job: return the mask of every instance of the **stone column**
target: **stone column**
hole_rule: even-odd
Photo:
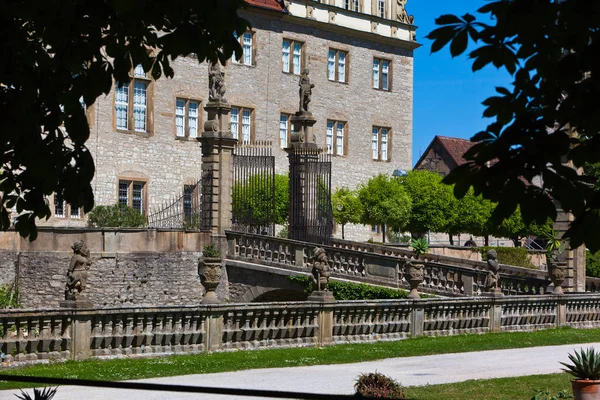
[[[565,292],[585,292],[586,274],[586,267],[585,246],[580,246],[579,248],[566,250],[567,252],[567,265],[566,278],[562,286]],[[570,223],[574,218],[571,213],[567,213],[560,209],[558,209],[557,219],[554,223],[554,229],[562,236],[568,228]],[[569,248],[568,244],[566,247]]]
[[[198,139],[202,147],[202,172],[212,170],[212,195],[210,201],[210,205],[212,217],[211,230],[213,237],[224,238],[224,230],[231,228],[232,214],[232,192],[233,170],[233,149],[237,142],[229,128],[229,115],[231,108],[228,102],[224,100],[214,100],[207,103],[205,109],[208,114],[208,118],[204,125],[204,131]],[[203,187],[203,195],[207,189]],[[223,245],[227,244],[223,239]]]
[[[315,136],[313,130],[316,121],[311,113],[307,111],[298,111],[290,118],[293,128],[289,147],[284,150],[288,153],[289,165],[289,176],[290,180],[289,191],[290,200],[289,207],[289,229],[288,238],[296,240],[304,240],[306,231],[307,222],[305,221],[307,213],[306,165],[309,160],[316,159],[320,151],[315,141]]]
[[[411,318],[411,322],[410,329],[411,337],[418,337],[424,335],[424,327],[425,319],[424,306],[417,301],[412,301]]]

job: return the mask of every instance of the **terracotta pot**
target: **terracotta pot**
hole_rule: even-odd
[[[572,388],[575,400],[600,400],[600,380],[572,380]]]

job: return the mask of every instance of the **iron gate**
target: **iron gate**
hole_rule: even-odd
[[[291,239],[324,244],[330,240],[333,230],[333,222],[331,202],[331,156],[327,154],[322,154],[322,149],[302,148],[296,148],[289,154],[290,162],[290,218],[289,234]]]
[[[194,185],[184,185],[183,193],[169,201],[152,207],[148,217],[148,227],[153,228],[163,228],[207,231],[211,229],[212,221],[211,207],[212,197],[212,184],[213,172],[211,168],[202,172],[202,177]]]
[[[241,144],[234,149],[233,158],[232,228],[234,230],[250,233],[274,236],[275,231],[275,223],[276,219],[275,208],[275,158],[272,152],[272,143],[267,141],[250,144]]]

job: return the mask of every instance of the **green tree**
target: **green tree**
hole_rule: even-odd
[[[35,2],[4,2],[0,16],[0,46],[4,55],[0,58],[0,149],[1,159],[0,180],[0,229],[7,230],[10,225],[8,210],[14,207],[18,215],[15,225],[20,234],[33,240],[37,237],[36,218],[47,218],[52,214],[45,197],[59,191],[73,207],[82,207],[88,213],[94,204],[91,182],[94,175],[94,160],[85,145],[90,133],[81,100],[90,107],[98,97],[109,92],[114,81],[127,83],[131,69],[139,64],[154,79],[175,76],[170,63],[178,57],[193,54],[199,62],[220,60],[223,64],[235,52],[238,57],[242,54],[240,45],[233,33],[242,34],[250,24],[237,14],[237,10],[245,5],[245,0],[103,1],[70,0]]]
[[[451,186],[442,183],[442,177],[437,173],[429,171],[417,171],[415,170],[408,173],[405,177],[399,178],[402,185],[407,191],[411,198],[412,204],[410,218],[408,224],[405,228],[415,234],[423,234],[429,231],[436,232],[444,232],[449,233],[450,244],[453,244],[453,238],[452,233],[453,224],[457,217],[458,208],[457,207],[458,203],[453,193]]]
[[[491,217],[495,204],[479,195],[475,196],[472,187],[462,199],[458,200],[456,218],[452,222],[450,232],[454,234],[467,233],[476,236],[480,236],[484,237],[485,245],[489,245],[489,235],[492,230]]]
[[[358,191],[358,197],[363,207],[363,212],[361,218],[361,223],[372,225],[378,225],[382,227],[383,237],[385,243],[385,225],[389,225],[395,229],[404,228],[408,222],[411,210],[411,200],[409,195],[397,179],[388,176],[383,174],[380,174],[368,180],[367,184],[360,184]]]
[[[252,221],[259,224],[267,224],[274,219],[275,224],[286,224],[288,220],[289,194],[289,179],[287,175],[279,174],[275,174],[272,180],[270,174],[258,174],[250,176],[247,182],[241,183],[236,183],[233,188],[233,210],[234,214],[238,219]],[[274,184],[274,199],[271,193]],[[274,206],[274,215],[272,215],[273,210],[270,208]]]
[[[497,236],[507,237],[512,240],[515,247],[520,247],[520,240],[529,236],[542,236],[552,228],[552,223],[549,219],[546,224],[538,224],[534,222],[526,222],[523,218],[519,206],[510,217],[504,219],[501,224],[491,231]]]
[[[332,196],[332,207],[334,220],[338,223],[342,225],[342,239],[345,238],[344,228],[347,223],[360,223],[360,219],[362,214],[362,205],[355,191],[351,191],[348,187],[341,187],[336,190]]]
[[[147,225],[146,216],[129,206],[122,204],[116,204],[111,206],[95,206],[88,215],[88,225],[94,227],[124,227],[128,228],[139,227],[144,227]]]
[[[466,52],[470,39],[475,44],[469,56],[473,61],[472,70],[477,71],[490,64],[507,71],[515,78],[511,88],[497,87],[497,95],[484,100],[484,116],[493,119],[485,130],[476,134],[471,140],[477,143],[463,156],[467,162],[453,170],[445,180],[454,184],[457,197],[465,196],[469,188],[498,204],[492,216],[495,224],[512,215],[519,205],[526,222],[545,223],[548,218],[555,220],[557,215],[556,201],[563,210],[574,213],[575,219],[566,234],[574,248],[584,243],[594,252],[600,250],[600,193],[593,190],[591,177],[578,174],[574,167],[600,162],[600,106],[597,100],[600,95],[600,70],[596,61],[600,42],[600,2],[575,0],[514,0],[489,2],[477,11],[492,23],[478,21],[474,15],[467,14],[460,18],[453,15],[444,15],[435,20],[439,27],[427,36],[434,40],[431,50],[436,53],[447,45],[453,57]],[[539,177],[542,184],[534,184]]]

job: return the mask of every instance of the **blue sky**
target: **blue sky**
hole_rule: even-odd
[[[476,73],[471,72],[471,63],[465,55],[452,59],[447,48],[435,54],[430,54],[431,41],[425,38],[436,26],[433,20],[443,14],[455,14],[461,16],[468,12],[480,17],[474,12],[488,2],[484,0],[461,0],[457,1],[439,0],[409,0],[406,7],[408,13],[415,16],[415,23],[418,27],[417,40],[423,46],[415,51],[414,70],[413,158],[413,165],[416,163],[435,135],[469,138],[487,126],[490,120],[481,118],[484,108],[480,102],[494,94],[496,86],[509,86],[512,80],[504,70],[499,71],[492,67],[487,67]]]

